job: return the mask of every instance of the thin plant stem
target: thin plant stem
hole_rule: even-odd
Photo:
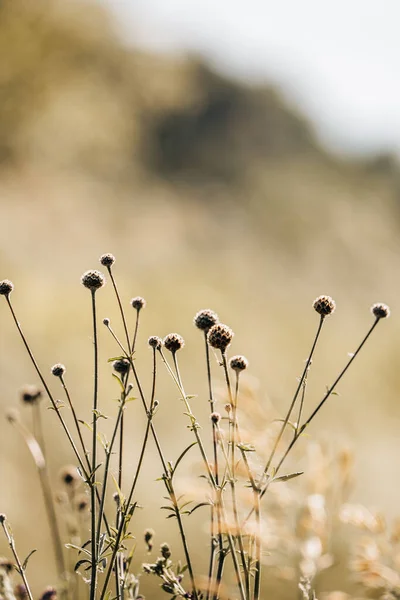
[[[18,567],[18,571],[23,581],[29,600],[34,600],[31,592],[30,587],[25,574],[25,570],[23,567],[16,550],[14,538],[12,534],[9,530],[6,523],[6,519],[4,515],[0,515],[0,522],[2,526],[10,548],[15,560]]]
[[[88,481],[89,475],[84,465],[74,441],[64,420],[60,412],[56,402],[43,376],[35,359],[17,318],[8,296],[6,296],[6,300],[10,309],[13,318],[21,338],[29,356],[38,376],[44,388],[59,419],[65,432],[76,457],[83,474]]]
[[[378,317],[370,328],[360,344],[332,385],[330,386],[320,402],[293,438],[277,466],[275,470],[275,476],[279,471],[288,455],[304,431],[315,417],[335,389],[337,385],[343,377],[363,347],[377,325],[380,319]],[[265,494],[269,486],[273,479],[270,479],[265,485],[261,491],[260,495],[261,499]],[[245,523],[248,519],[253,511],[251,511],[246,518]]]
[[[232,421],[230,421],[230,451],[231,471],[229,480],[230,484],[232,500],[232,506],[236,529],[236,533],[234,537],[238,542],[243,571],[245,580],[247,598],[249,597],[250,591],[250,582],[245,553],[243,539],[241,532],[237,504],[236,490],[235,459],[236,436],[237,424],[237,395],[235,399],[233,398],[227,364],[226,352],[221,350],[221,355],[230,404],[232,408]]]
[[[39,403],[35,402],[33,406],[33,413],[34,435],[38,442],[43,454],[44,460],[40,468],[38,468],[38,473],[45,505],[49,527],[51,535],[58,573],[61,580],[65,582],[66,570],[64,557],[62,540],[59,528],[58,523],[47,465],[46,459],[45,444]]]
[[[289,408],[278,435],[273,448],[267,462],[260,480],[259,484],[260,486],[265,476],[267,476],[271,464],[277,450],[280,442],[290,418],[300,391],[301,389],[314,353],[322,328],[324,321],[324,315],[321,314],[318,327],[312,346],[308,359],[307,359],[305,367],[301,376],[296,390]]]
[[[206,596],[206,600],[209,600],[211,591],[215,554],[218,546],[219,550],[220,561],[224,562],[223,551],[223,543],[220,524],[220,517],[217,513],[218,510],[215,503],[216,497],[215,490],[214,493],[214,501],[211,507],[211,517],[210,521],[211,535],[211,542],[209,566],[208,579],[208,587]],[[207,339],[207,332],[204,332],[205,349],[206,355],[207,376],[209,395],[209,400],[211,413],[213,413],[215,409],[212,385],[210,358],[209,346]],[[218,450],[217,437],[217,431],[216,424],[212,423],[213,444],[214,466],[214,473],[216,485],[219,486]],[[217,530],[217,544],[215,541],[215,533]]]
[[[103,483],[102,487],[101,498],[97,523],[96,543],[98,547],[100,543],[101,527],[102,519],[104,512],[105,501],[109,471],[110,461],[115,441],[122,416],[125,406],[126,396],[127,394],[125,390],[121,395],[120,407],[119,408],[112,435],[109,445],[106,449],[106,457],[104,469]]]
[[[153,348],[153,379],[150,406],[148,409],[143,390],[131,357],[130,359],[132,369],[147,416],[147,424],[141,451],[135,475],[130,491],[129,495],[125,503],[126,508],[125,513],[121,515],[121,520],[116,537],[113,551],[100,598],[100,600],[103,600],[107,590],[107,586],[112,572],[112,568],[118,553],[126,517],[133,495],[137,482],[141,468],[150,431],[152,432],[161,461],[164,473],[164,482],[170,495],[171,500],[176,510],[176,514],[186,560],[188,565],[189,574],[191,578],[195,600],[198,600],[198,597],[190,559],[190,555],[187,544],[186,537],[182,521],[179,512],[176,496],[173,487],[171,478],[169,477],[167,464],[163,455],[152,421],[154,408],[156,373],[156,350]]]
[[[108,271],[113,287],[119,308],[125,334],[127,345],[127,349],[129,354],[131,354],[131,348],[128,329],[124,311],[118,289],[112,271],[111,266],[108,266]],[[119,455],[118,478],[118,484],[121,490],[122,486],[123,462],[123,452],[124,430],[124,414],[121,415],[120,426]],[[127,385],[129,375],[127,375],[125,385]]]
[[[199,427],[190,406],[187,395],[185,394],[180,375],[178,363],[176,357],[176,352],[172,353],[176,373],[176,377],[164,355],[160,349],[161,357],[177,386],[180,392],[192,424],[192,429],[195,435],[207,472],[210,482],[215,489],[217,489],[215,479],[210,467],[205,449],[200,435],[198,431]],[[238,587],[242,600],[246,600],[246,597],[237,558],[232,534],[229,532],[228,527],[226,527],[228,540],[229,544]],[[223,501],[221,495],[220,500],[221,511],[224,516],[226,513]],[[226,518],[224,517],[225,525],[226,523]]]
[[[85,456],[88,467],[90,469],[89,453],[86,448],[82,434],[79,421],[74,407],[71,398],[69,391],[64,380],[63,375],[60,375],[59,378],[68,402],[73,418],[76,429],[82,449]]]
[[[62,375],[60,375],[59,378],[67,399],[69,405],[73,416],[73,418],[80,442],[85,458],[88,470],[90,473],[91,467],[89,456],[89,453],[84,442],[81,430],[79,421],[76,414],[69,391]],[[110,535],[110,529],[108,523],[107,518],[105,514],[103,514],[103,519],[108,535]],[[96,495],[98,504],[100,505],[100,495],[96,486]]]
[[[91,290],[92,304],[93,332],[94,356],[94,378],[93,401],[93,410],[92,461],[90,494],[91,498],[91,558],[92,562],[91,575],[90,600],[95,600],[97,587],[97,567],[99,546],[96,537],[96,495],[95,490],[96,484],[95,480],[97,465],[97,441],[98,399],[98,351],[97,328],[95,290]]]

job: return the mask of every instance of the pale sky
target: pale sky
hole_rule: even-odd
[[[298,104],[313,121],[321,138],[334,148],[349,151],[395,150],[400,155],[400,0],[284,0],[100,0],[112,7],[118,18],[127,41],[159,51],[179,52],[188,50],[204,56],[213,64],[228,73],[250,80],[277,82],[289,100]]]

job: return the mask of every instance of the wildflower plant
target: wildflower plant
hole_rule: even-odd
[[[33,431],[27,428],[17,413],[10,412],[7,419],[16,428],[31,452],[38,472],[46,507],[58,577],[55,588],[48,587],[40,598],[71,600],[78,597],[93,600],[144,599],[139,589],[141,573],[159,579],[161,593],[173,599],[212,600],[232,599],[257,600],[262,599],[262,569],[265,551],[271,552],[268,537],[263,530],[263,511],[270,509],[264,498],[276,482],[288,482],[301,476],[303,471],[280,473],[306,430],[328,400],[380,321],[390,315],[385,304],[375,304],[372,308],[373,321],[355,352],[308,416],[303,415],[308,381],[312,360],[326,322],[337,306],[330,296],[320,296],[312,303],[318,317],[316,333],[306,363],[286,412],[273,439],[266,427],[264,440],[255,443],[242,426],[244,392],[242,382],[243,373],[250,367],[244,355],[227,356],[235,334],[229,326],[220,322],[217,314],[208,308],[200,311],[194,316],[194,324],[203,337],[205,360],[202,368],[207,380],[209,420],[201,426],[192,408],[192,396],[187,394],[179,363],[180,355],[189,349],[181,335],[172,332],[163,339],[156,335],[150,337],[152,379],[150,389],[146,391],[134,360],[141,316],[147,302],[139,295],[131,299],[129,312],[125,310],[114,275],[115,257],[110,253],[100,256],[100,263],[106,270],[118,308],[124,334],[120,340],[107,316],[102,320],[114,349],[109,360],[120,393],[109,440],[101,431],[102,407],[99,403],[99,353],[97,297],[106,283],[106,275],[95,269],[84,272],[80,282],[89,292],[93,340],[93,396],[91,421],[85,424],[91,429],[91,443],[86,443],[82,433],[83,421],[67,385],[68,371],[62,363],[55,363],[48,372],[58,380],[65,397],[64,408],[71,412],[73,426],[69,428],[60,404],[53,395],[15,313],[12,301],[13,285],[9,280],[0,281],[0,290],[39,379],[40,387],[25,387],[20,396],[33,413]],[[150,444],[154,444],[159,460],[160,479],[165,488],[166,503],[161,506],[167,517],[175,520],[182,548],[173,552],[165,541],[159,548],[158,556],[141,565],[136,560],[131,520],[138,507],[137,485]],[[160,366],[165,369],[179,393],[193,440],[175,460],[168,459],[157,432],[157,408],[156,391]],[[298,590],[305,597],[314,598],[313,580],[324,565],[320,558],[324,542],[322,530],[314,531],[322,517],[315,498],[307,504],[309,529],[299,546],[303,557],[297,573]],[[50,481],[44,432],[41,423],[41,403],[46,395],[70,445],[73,463],[62,470],[59,476],[60,490],[56,495]],[[135,469],[129,473],[124,461],[125,414],[133,394],[139,398],[146,420]],[[15,568],[22,581],[12,588],[6,567],[0,563],[0,590],[6,600],[25,597],[33,600],[27,576],[28,559],[21,562],[7,518],[1,513],[0,522],[15,562]],[[207,493],[196,503],[177,493],[177,474],[188,453],[197,450],[202,466],[202,476],[207,484]],[[208,571],[201,574],[194,559],[187,520],[198,509],[206,510],[209,517]],[[225,388],[223,411],[218,405],[214,389],[216,368],[221,370]],[[143,535],[136,535],[150,555],[154,550],[154,531],[148,528]],[[67,516],[67,540],[60,534],[59,515]],[[113,510],[107,510],[107,497],[114,497]],[[83,575],[79,584],[73,573]],[[244,496],[250,499],[250,505],[241,501]],[[135,322],[131,326],[132,307]]]

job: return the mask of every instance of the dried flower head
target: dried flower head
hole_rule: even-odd
[[[84,494],[82,494],[77,497],[75,501],[75,505],[78,512],[83,512],[87,509],[89,505],[89,501],[88,497]]]
[[[144,540],[147,547],[148,552],[152,552],[151,551],[153,547],[153,540],[155,533],[153,529],[146,529],[144,532]]]
[[[241,355],[233,356],[230,360],[230,367],[237,372],[239,372],[245,370],[248,366],[249,365],[248,361],[245,357]]]
[[[7,519],[6,515],[4,513],[0,513],[0,524],[3,524]]]
[[[195,326],[199,329],[207,333],[211,327],[219,322],[219,317],[215,312],[210,309],[205,309],[198,312],[195,316],[193,321]]]
[[[14,567],[14,563],[8,559],[3,557],[0,557],[0,569],[2,569],[8,573],[11,573]]]
[[[220,413],[216,412],[212,412],[210,416],[211,420],[214,424],[216,424],[221,420],[221,416]]]
[[[175,333],[170,333],[164,338],[163,343],[163,344],[165,348],[173,353],[184,347],[184,340],[179,334]]]
[[[389,307],[385,304],[381,303],[376,303],[372,305],[371,310],[372,314],[378,319],[386,318],[390,316],[390,311]]]
[[[60,472],[60,478],[65,485],[70,486],[76,486],[80,482],[80,478],[76,467],[72,465],[69,465],[62,468]]]
[[[333,313],[336,307],[335,301],[329,296],[321,295],[315,299],[313,303],[313,307],[317,313],[324,317],[329,315]]]
[[[47,587],[43,593],[40,598],[40,600],[57,600],[57,598],[58,598],[56,589],[52,587]]]
[[[137,296],[139,297],[132,298],[131,301],[131,306],[138,311],[139,311],[146,306],[146,302],[144,298]]]
[[[113,368],[116,372],[121,374],[124,375],[129,372],[130,365],[129,361],[125,359],[122,358],[117,360],[113,362]]]
[[[25,585],[21,584],[17,584],[15,588],[14,589],[14,593],[16,600],[28,600],[29,596],[26,588]]]
[[[162,346],[162,340],[160,337],[156,336],[150,336],[148,340],[148,344],[153,348],[157,350],[160,350]]]
[[[82,285],[93,292],[105,285],[105,278],[103,274],[97,270],[88,270],[81,276],[81,281]]]
[[[41,398],[42,394],[41,390],[35,385],[25,385],[20,392],[21,400],[25,403],[29,404],[33,404],[37,402]]]
[[[106,253],[101,256],[99,260],[102,265],[108,268],[110,268],[114,263],[116,259],[115,259],[114,255],[110,253]]]
[[[162,545],[161,543],[160,549],[162,557],[167,560],[171,557],[171,552],[170,547],[167,543],[163,543]]]
[[[12,292],[14,288],[14,284],[9,280],[5,279],[5,280],[0,281],[0,295],[3,295],[7,296]]]
[[[208,343],[213,347],[220,350],[223,354],[226,349],[232,341],[234,334],[230,327],[226,325],[221,323],[217,323],[211,327],[207,335]]]
[[[58,377],[62,377],[65,374],[66,368],[63,364],[59,363],[57,363],[51,368],[51,372],[54,376]]]

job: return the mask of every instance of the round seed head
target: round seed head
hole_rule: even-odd
[[[41,390],[35,385],[25,385],[21,390],[20,395],[23,402],[27,404],[33,404],[37,402],[41,398],[42,394]]]
[[[79,512],[83,512],[87,509],[89,505],[89,501],[88,497],[84,494],[83,494],[76,498],[76,503],[75,503],[77,511]]]
[[[16,600],[28,600],[29,596],[26,587],[22,584],[18,584],[14,589],[14,593]]]
[[[144,540],[147,547],[148,552],[150,553],[153,547],[153,540],[155,533],[153,529],[146,529],[144,532]]]
[[[163,343],[163,344],[165,348],[173,353],[184,347],[184,340],[179,334],[175,333],[170,333],[164,338]]]
[[[148,344],[153,348],[157,350],[160,350],[162,345],[162,340],[160,337],[156,336],[150,336],[148,340]]]
[[[56,363],[51,369],[51,373],[56,377],[61,377],[65,374],[66,368],[63,364],[59,363]]]
[[[97,270],[88,270],[81,276],[81,281],[82,285],[93,292],[105,285],[105,278],[103,274]]]
[[[5,522],[7,519],[6,515],[4,513],[0,513],[0,524],[6,523]]]
[[[8,573],[9,573],[13,570],[14,566],[14,564],[9,559],[2,557],[0,557],[0,569],[2,569]]]
[[[103,320],[103,324],[107,327],[109,327],[110,323],[110,319],[108,318],[104,318]]]
[[[4,295],[7,296],[12,292],[14,288],[14,284],[9,280],[5,279],[7,280],[4,280],[0,281],[0,295]]]
[[[72,465],[69,465],[62,468],[60,472],[60,478],[63,483],[67,486],[76,486],[80,482],[80,478],[78,473],[76,467]]]
[[[237,372],[243,371],[247,368],[249,364],[247,359],[244,356],[238,355],[233,357],[230,360],[230,367]]]
[[[167,560],[171,557],[171,552],[170,547],[167,543],[163,543],[162,545],[161,543],[160,549],[162,557]]]
[[[195,326],[199,329],[207,333],[211,327],[219,322],[219,318],[217,314],[213,311],[209,309],[205,309],[198,312],[195,316],[193,321]]]
[[[40,600],[57,600],[57,598],[58,598],[56,589],[52,587],[47,587],[43,593],[40,598]]]
[[[124,374],[128,373],[130,366],[130,364],[128,360],[124,359],[120,359],[113,362],[113,368],[116,372],[124,375]]]
[[[378,319],[386,318],[390,316],[390,309],[386,304],[380,303],[374,303],[376,304],[372,305],[371,310],[372,314]]]
[[[234,334],[230,327],[226,325],[221,323],[217,323],[210,328],[207,335],[208,343],[214,348],[221,350],[222,353],[224,353],[226,349],[230,344],[234,335]]]
[[[335,311],[336,305],[335,301],[329,296],[323,295],[317,297],[313,303],[313,307],[317,313],[323,317],[327,316],[331,314]]]
[[[216,424],[221,420],[221,416],[220,413],[216,412],[212,412],[210,416],[211,420],[214,424]]]
[[[114,263],[116,259],[115,258],[111,253],[106,253],[101,256],[99,260],[102,265],[108,268],[110,268]]]
[[[146,302],[144,298],[137,296],[139,297],[132,298],[131,301],[131,306],[138,311],[139,311],[146,306]]]

